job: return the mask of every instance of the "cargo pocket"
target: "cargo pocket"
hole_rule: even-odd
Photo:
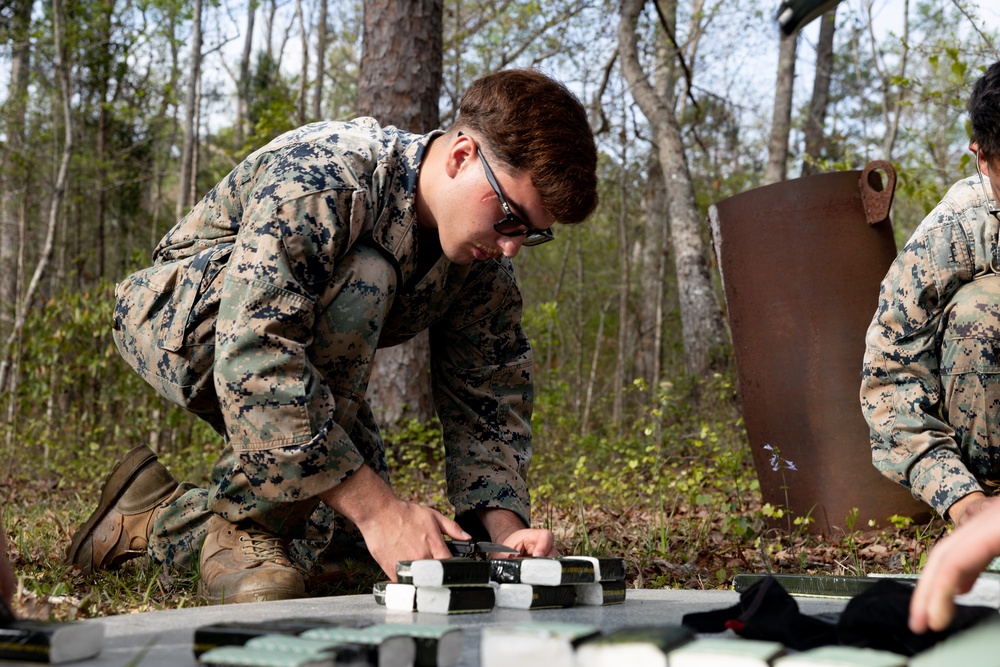
[[[215,349],[214,338],[224,267],[232,248],[230,244],[205,250],[189,258],[155,266],[132,274],[117,286],[114,325],[116,342],[123,357],[158,393],[173,402],[194,412],[209,412],[218,410],[212,375]]]
[[[512,410],[512,406],[520,407],[526,405],[531,405],[533,401],[533,384],[532,380],[533,366],[533,360],[529,359],[519,363],[500,366],[492,373],[491,382],[491,390],[497,398],[497,427],[506,432],[512,430],[530,432],[530,413],[526,415],[524,410]]]
[[[989,275],[965,285],[953,296],[942,317],[939,369],[944,405],[944,418],[955,431],[955,438],[960,447],[965,466],[979,479],[1000,479],[1000,425],[996,418],[1000,397],[1000,305],[1000,277]]]

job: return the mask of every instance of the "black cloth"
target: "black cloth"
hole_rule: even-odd
[[[718,633],[729,629],[746,638],[780,642],[786,647],[800,651],[827,645],[845,645],[890,651],[908,656],[916,654],[988,617],[996,616],[997,610],[987,607],[957,605],[955,618],[946,630],[916,635],[910,631],[907,623],[913,586],[890,579],[881,580],[850,600],[839,618],[826,616],[809,616],[801,613],[796,602],[773,577],[768,576],[747,589],[741,596],[738,604],[729,608],[685,615],[682,622],[699,633]]]

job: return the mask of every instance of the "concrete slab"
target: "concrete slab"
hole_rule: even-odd
[[[197,627],[218,622],[239,621],[256,622],[285,618],[366,619],[372,622],[403,622],[456,625],[464,629],[464,649],[460,667],[478,667],[480,631],[484,626],[530,622],[575,622],[595,625],[605,630],[644,624],[679,624],[686,613],[724,608],[735,604],[740,597],[731,591],[653,590],[628,590],[625,604],[606,607],[577,607],[568,609],[535,611],[499,609],[487,614],[448,615],[390,612],[375,603],[372,595],[346,596],[180,609],[110,617],[85,622],[103,623],[105,627],[104,649],[97,659],[73,664],[83,667],[102,665],[156,667],[189,667],[197,664],[192,653],[193,632]],[[810,615],[843,611],[846,600],[797,598],[800,609]]]

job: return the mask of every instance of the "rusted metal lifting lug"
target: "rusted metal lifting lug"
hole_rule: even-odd
[[[859,182],[859,188],[866,220],[869,225],[876,225],[888,220],[891,206],[893,201],[896,181],[896,176],[893,168],[889,162],[882,160],[876,160],[868,163],[862,173]],[[885,172],[886,180],[884,184],[879,172]]]

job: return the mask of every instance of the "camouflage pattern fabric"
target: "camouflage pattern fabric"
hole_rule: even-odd
[[[283,135],[246,158],[170,231],[154,251],[154,265],[130,276],[118,286],[114,335],[123,356],[160,394],[204,418],[227,439],[207,489],[191,488],[156,520],[149,551],[159,562],[184,566],[202,541],[207,520],[214,512],[234,522],[250,519],[271,532],[289,538],[310,537],[312,554],[319,548],[317,523],[331,530],[337,519],[328,509],[318,509],[316,496],[345,480],[366,463],[388,481],[383,443],[365,398],[375,348],[398,344],[430,328],[435,405],[444,428],[449,497],[457,514],[484,507],[507,508],[530,522],[526,476],[531,457],[532,355],[520,323],[521,301],[510,260],[501,258],[465,266],[451,265],[435,242],[418,235],[414,199],[419,163],[426,147],[439,133],[415,136],[364,118],[347,123],[315,123]]]
[[[998,248],[998,220],[988,214],[978,177],[959,181],[919,226],[891,266],[881,286],[878,309],[867,332],[861,395],[862,410],[870,426],[873,463],[884,475],[910,489],[914,497],[930,505],[943,516],[955,501],[1000,479],[1000,315],[1000,286]]]

